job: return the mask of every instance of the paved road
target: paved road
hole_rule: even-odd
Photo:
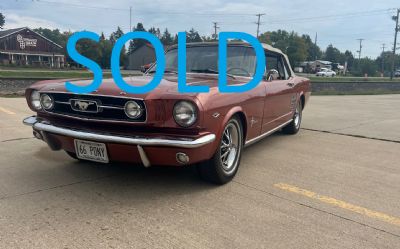
[[[233,182],[221,187],[216,187],[200,181],[192,168],[155,168],[145,169],[128,165],[100,165],[92,163],[78,163],[70,159],[62,152],[52,152],[41,142],[32,138],[30,128],[21,126],[20,120],[29,113],[23,99],[0,99],[0,248],[255,248],[400,248],[400,137],[400,115],[398,111],[400,96],[380,96],[313,97],[304,115],[304,129],[296,136],[274,135],[246,149],[238,175]]]

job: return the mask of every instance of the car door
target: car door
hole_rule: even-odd
[[[294,83],[293,80],[294,80],[287,68],[285,59],[279,54],[274,54],[270,53],[272,54],[267,54],[267,72],[274,70],[278,71],[278,75],[271,80],[265,81],[266,93],[264,104],[264,112],[262,129],[262,133],[265,133],[277,127],[287,121],[291,118],[292,110],[292,106],[296,96],[293,92]]]

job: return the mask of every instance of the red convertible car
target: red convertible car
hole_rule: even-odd
[[[267,59],[264,80],[255,88],[245,93],[223,94],[218,91],[218,43],[193,43],[187,45],[187,83],[193,85],[209,85],[210,93],[182,94],[177,92],[177,47],[171,47],[166,53],[166,70],[162,83],[154,90],[146,94],[130,94],[120,91],[112,79],[105,79],[99,89],[89,94],[74,94],[65,90],[65,80],[42,81],[34,84],[26,90],[26,97],[29,107],[38,114],[25,119],[24,124],[32,126],[35,137],[46,142],[52,150],[64,150],[72,157],[79,160],[87,160],[105,163],[114,162],[125,162],[142,164],[146,167],[153,165],[169,165],[178,166],[195,164],[202,178],[215,183],[222,184],[231,180],[238,171],[243,148],[279,130],[289,134],[295,134],[299,131],[302,118],[302,112],[310,95],[310,83],[308,79],[296,76],[291,68],[287,57],[279,50],[263,43]],[[228,48],[228,58],[227,63],[229,84],[233,85],[247,83],[255,73],[256,59],[253,49],[246,43],[229,43]],[[126,82],[133,85],[147,84],[152,78],[156,64],[144,76],[124,78]],[[88,84],[92,81],[80,80],[74,84]]]

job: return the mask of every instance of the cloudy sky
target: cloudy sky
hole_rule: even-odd
[[[75,31],[84,29],[108,35],[119,25],[125,32],[129,31],[129,7],[133,6],[132,23],[143,22],[146,28],[153,26],[163,29],[167,28],[174,33],[194,28],[202,34],[210,35],[213,31],[212,22],[219,22],[220,31],[240,31],[256,35],[256,13],[266,13],[262,18],[261,32],[283,29],[309,35],[314,38],[316,31],[318,35],[318,45],[324,49],[330,43],[342,50],[348,49],[354,53],[358,50],[359,43],[357,39],[364,38],[362,56],[377,57],[380,53],[384,42],[388,48],[393,46],[394,24],[390,17],[395,14],[394,8],[400,8],[399,0],[374,1],[368,0],[347,0],[325,1],[294,0],[290,1],[280,0],[190,0],[186,1],[180,0],[68,0],[1,0],[0,5],[0,10],[6,17],[5,29],[28,26],[32,28],[43,27]]]

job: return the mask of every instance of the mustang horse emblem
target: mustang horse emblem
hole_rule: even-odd
[[[86,111],[87,110],[89,106],[94,104],[93,102],[79,101],[75,101],[74,106],[77,108],[82,111]]]

